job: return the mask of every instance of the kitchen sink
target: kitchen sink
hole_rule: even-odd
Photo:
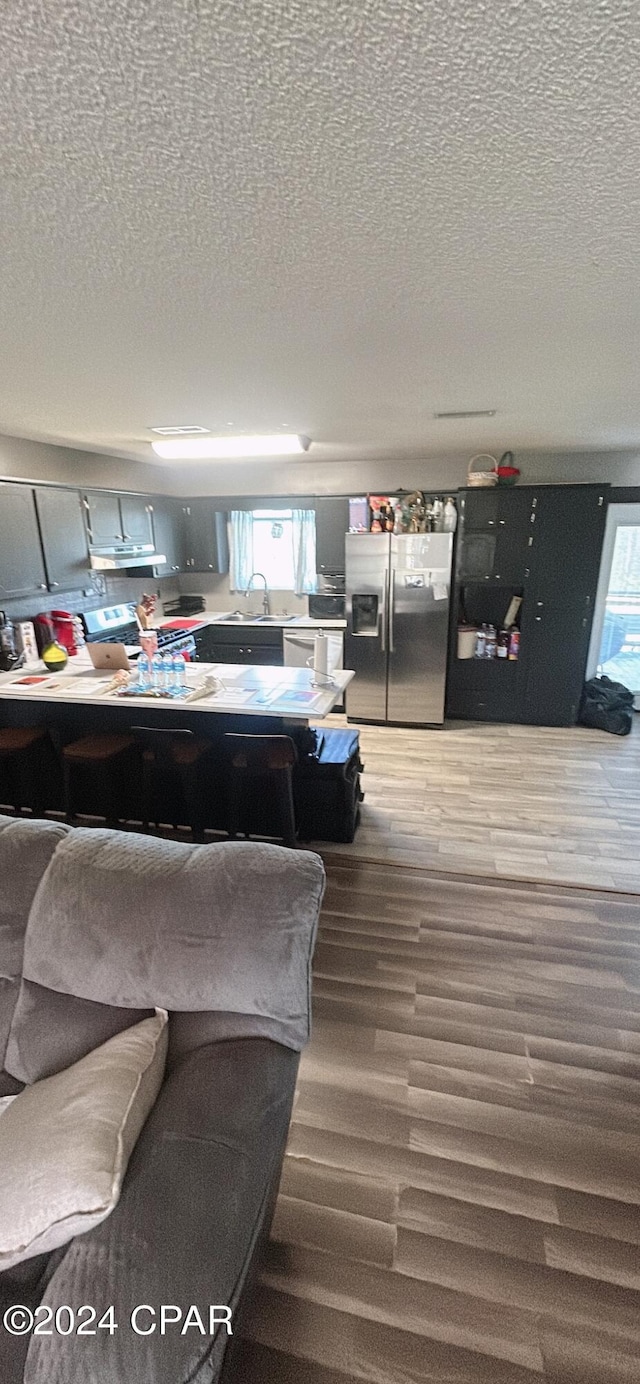
[[[256,621],[256,619],[261,618],[252,613],[236,612],[230,612],[220,617],[220,622],[243,623]]]
[[[295,620],[296,615],[288,615],[278,616],[241,612],[230,612],[220,617],[219,623],[225,622],[234,623],[245,623],[250,622],[255,623],[280,624]]]

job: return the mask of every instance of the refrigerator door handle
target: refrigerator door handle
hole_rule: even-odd
[[[394,648],[394,613],[395,591],[395,570],[391,568],[390,577],[389,617],[389,652],[393,654]]]
[[[387,599],[389,587],[389,569],[385,567],[383,577],[382,598],[380,604],[381,652],[386,652],[387,614]]]

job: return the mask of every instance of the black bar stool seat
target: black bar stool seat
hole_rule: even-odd
[[[292,739],[285,735],[249,735],[229,733],[224,736],[229,755],[229,836],[236,837],[240,829],[248,837],[255,822],[264,823],[264,830],[252,834],[273,836],[287,846],[295,848],[297,841],[292,775],[298,759],[296,748]]]
[[[104,816],[109,824],[114,826],[127,815],[126,806],[127,771],[135,770],[139,764],[139,753],[136,739],[130,734],[91,734],[64,745],[62,751],[64,782],[65,810],[67,820],[71,821],[82,811],[88,814]]]
[[[5,802],[19,814],[27,807],[36,815],[42,815],[47,806],[46,795],[47,783],[51,776],[55,777],[55,759],[48,729],[44,727],[7,727],[0,729],[0,801]]]
[[[213,754],[213,743],[187,729],[173,729],[133,727],[138,743],[142,747],[143,801],[143,829],[148,830],[151,823],[158,827],[161,821],[168,821],[175,829],[185,818],[194,838],[201,839],[207,826],[206,762]]]

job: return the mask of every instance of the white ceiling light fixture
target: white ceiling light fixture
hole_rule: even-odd
[[[195,460],[274,457],[304,453],[310,447],[310,438],[295,434],[273,434],[269,435],[241,435],[217,437],[178,439],[174,441],[152,442],[151,446],[156,455],[166,460]]]
[[[180,436],[200,434],[207,434],[211,431],[209,429],[198,425],[181,425],[177,426],[152,427],[150,431],[163,436]]]

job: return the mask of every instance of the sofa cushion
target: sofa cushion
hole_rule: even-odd
[[[167,1043],[167,1013],[159,1010],[155,1016],[117,1035],[66,1070],[24,1089],[0,1115],[0,1269],[5,1269],[53,1249],[100,1223],[116,1205],[130,1155],[163,1080]]]
[[[66,995],[22,979],[7,1044],[5,1063],[6,1071],[22,1082],[29,1083],[41,1080],[70,1066],[118,1033],[154,1015],[153,1009],[126,1009]]]
[[[49,822],[18,819],[0,814],[0,878],[2,885],[0,892],[0,1069],[2,1066],[13,1013],[18,994],[20,976],[22,971],[24,939],[30,908],[39,883],[56,848],[70,830],[65,826]]]
[[[133,1384],[133,1380],[175,1383],[218,1379],[217,1369],[227,1344],[226,1332],[219,1331],[214,1340],[195,1329],[137,1336],[129,1326],[131,1311],[138,1304],[175,1304],[185,1312],[192,1303],[206,1313],[209,1304],[228,1304],[233,1312],[271,1213],[286,1139],[298,1065],[297,1053],[265,1039],[242,1039],[201,1048],[184,1059],[167,1078],[133,1154],[118,1206],[104,1223],[69,1246],[42,1299],[54,1312],[61,1303],[73,1305],[97,1301],[113,1303],[120,1328],[112,1337],[104,1330],[82,1340],[57,1335],[31,1338],[24,1384]]]
[[[324,885],[324,866],[315,854],[256,843],[227,843],[197,846],[104,830],[73,831],[59,846],[33,902],[25,944],[23,973],[27,981],[88,1000],[121,1007],[160,1007],[185,1011],[223,1010],[245,1015],[244,1035],[263,1031],[268,1020],[272,1038],[299,1050],[308,1039],[310,1018],[310,965]]]

